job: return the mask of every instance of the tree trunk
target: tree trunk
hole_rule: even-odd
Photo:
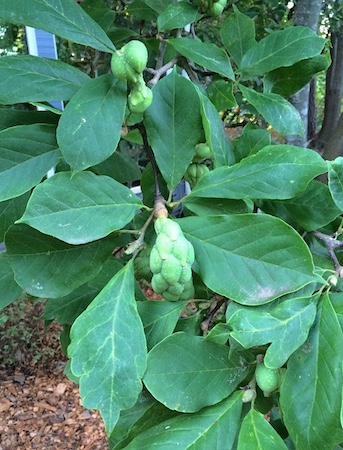
[[[325,147],[325,159],[329,160],[333,160],[337,157],[343,155],[343,113],[341,113],[340,117],[337,123],[334,131],[330,138]]]
[[[331,55],[332,63],[327,72],[326,77],[326,89],[325,98],[324,117],[322,127],[318,134],[316,148],[320,150],[324,148],[324,155],[325,159],[327,151],[329,151],[332,157],[332,148],[330,143],[330,150],[326,150],[326,146],[329,142],[334,133],[340,119],[341,111],[341,104],[343,93],[343,34],[337,33],[331,33]],[[338,156],[339,152],[335,155]]]
[[[291,135],[286,138],[287,143],[293,145],[304,147],[306,147],[308,142],[308,123],[309,105],[310,85],[308,84],[289,99],[298,111],[302,119],[304,126],[304,132],[303,136]],[[296,4],[294,23],[297,26],[306,26],[317,33],[320,13],[322,6],[322,0],[298,0]]]

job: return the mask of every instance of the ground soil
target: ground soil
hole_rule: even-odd
[[[47,450],[108,450],[107,439],[99,412],[88,410],[82,407],[77,385],[68,380],[63,371],[67,360],[60,348],[59,337],[61,327],[53,322],[46,331],[43,320],[34,320],[42,314],[43,308],[42,303],[34,304],[30,301],[22,301],[4,309],[0,314],[0,319],[6,316],[8,321],[0,326],[0,450],[32,449]]]

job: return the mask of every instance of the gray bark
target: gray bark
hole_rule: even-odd
[[[324,155],[325,159],[330,160],[334,160],[339,156],[343,156],[343,114],[342,112],[337,123],[334,131],[326,145]]]
[[[309,103],[310,85],[308,84],[289,99],[298,111],[302,119],[304,126],[304,132],[303,136],[291,135],[286,137],[286,142],[289,144],[304,147],[306,147],[308,143],[308,121]],[[294,23],[297,26],[306,26],[317,33],[320,13],[322,6],[322,0],[298,0],[296,4]]]

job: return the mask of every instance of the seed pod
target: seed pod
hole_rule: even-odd
[[[149,261],[148,262],[148,266],[149,266],[152,273],[155,274],[159,273],[161,272],[162,264],[163,261],[155,245],[151,250],[150,255]]]
[[[147,64],[148,56],[148,52],[146,47],[144,43],[138,40],[132,40],[123,46],[121,50],[124,55],[125,61],[133,70],[139,74],[141,74],[145,68]]]
[[[137,82],[133,87],[128,97],[128,106],[131,112],[135,114],[140,114],[144,112],[150,105],[153,99],[153,95],[151,89],[146,86],[145,83]]]
[[[278,369],[271,369],[265,366],[263,361],[257,365],[255,373],[256,382],[259,387],[264,393],[265,396],[269,396],[273,392],[279,388],[280,382],[280,373]]]
[[[157,250],[162,260],[166,260],[171,253],[173,248],[173,243],[166,234],[162,233],[161,233],[157,236],[154,248]]]
[[[205,174],[206,174],[210,171],[208,167],[204,164],[197,164],[197,171],[196,178],[198,182]]]
[[[210,148],[207,143],[200,143],[195,146],[195,156],[193,157],[193,161],[194,163],[198,163],[202,162],[207,159],[211,159],[213,158],[213,154]]]
[[[175,284],[179,279],[182,271],[182,267],[177,259],[172,254],[170,255],[169,255],[167,259],[163,261],[162,265],[161,274],[166,281],[170,284]]]
[[[165,280],[164,279],[160,273],[158,274],[154,274],[151,281],[152,288],[155,292],[160,294],[168,289],[169,285],[169,283]]]

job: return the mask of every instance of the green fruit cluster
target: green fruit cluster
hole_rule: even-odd
[[[280,369],[271,369],[265,366],[263,361],[257,365],[255,373],[256,382],[259,387],[263,392],[266,397],[279,388],[281,379],[280,374]]]
[[[135,277],[138,281],[141,280],[145,280],[149,282],[151,281],[152,275],[151,270],[150,272],[149,262],[151,250],[151,246],[146,246],[148,247],[143,248],[137,255],[134,260],[134,267]]]
[[[210,171],[206,164],[191,163],[188,167],[184,176],[185,179],[190,185],[192,189],[196,184],[204,175]]]
[[[194,293],[194,288],[192,278],[192,272],[191,267],[194,261],[194,250],[192,244],[185,238],[179,225],[171,219],[164,217],[160,217],[155,220],[156,241],[150,253],[150,269],[153,275],[151,282],[152,287],[155,292],[161,294],[167,301],[189,300]]]
[[[220,16],[223,12],[223,11],[227,4],[227,0],[197,0],[196,4],[199,6],[200,10],[210,15],[212,16],[210,17],[216,18]]]
[[[111,69],[113,74],[120,80],[130,83],[132,86],[128,99],[128,105],[131,113],[140,114],[144,112],[151,104],[153,97],[151,89],[146,86],[143,76],[143,71],[146,66],[148,58],[148,52],[144,43],[137,40],[131,40],[120,49],[112,55],[111,62]]]
[[[207,143],[200,143],[195,146],[195,154],[193,158],[193,162],[196,163],[200,163],[210,159],[211,160],[213,159],[213,155],[212,151],[208,145]]]
[[[130,41],[112,55],[111,62],[111,69],[113,74],[120,80],[134,84],[137,83],[147,63],[148,57],[148,52],[144,43],[137,40]]]

